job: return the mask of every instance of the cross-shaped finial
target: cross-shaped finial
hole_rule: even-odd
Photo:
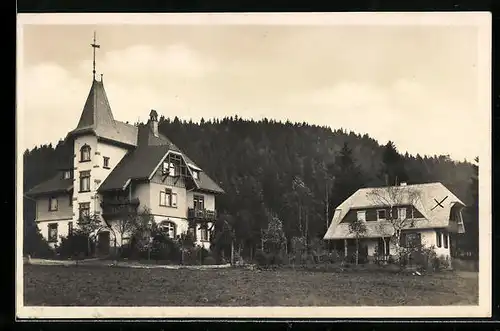
[[[93,78],[95,81],[95,76],[96,72],[95,67],[96,65],[95,60],[96,48],[100,48],[100,45],[96,43],[96,33],[94,30],[94,34],[93,43],[91,45],[93,48]]]

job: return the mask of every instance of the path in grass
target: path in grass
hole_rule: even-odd
[[[387,273],[348,272],[342,273],[312,272],[287,270],[273,271],[254,271],[238,269],[214,270],[185,270],[139,269],[82,266],[46,266],[24,265],[24,291],[25,305],[34,306],[176,306],[319,306],[375,305],[478,305],[478,275],[465,277],[450,272],[440,274],[421,276],[402,275]]]

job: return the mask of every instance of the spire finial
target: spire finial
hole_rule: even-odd
[[[96,64],[95,60],[96,48],[100,48],[100,45],[96,43],[96,33],[94,30],[94,34],[93,43],[91,45],[93,48],[93,77],[94,81],[95,79],[96,69],[95,71]]]

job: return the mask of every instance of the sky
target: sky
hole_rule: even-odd
[[[392,139],[400,152],[421,155],[447,154],[457,160],[472,160],[479,154],[478,114],[478,32],[474,26],[433,26],[415,25],[395,26],[317,25],[313,26],[283,25],[171,25],[24,25],[21,81],[24,140],[24,149],[51,142],[55,143],[76,127],[92,82],[92,41],[94,29],[101,47],[96,54],[96,68],[99,78],[101,73],[114,116],[118,120],[131,122],[146,121],[152,108],[165,117],[198,120],[235,116],[256,119],[269,118],[329,126],[371,136],[382,144]]]

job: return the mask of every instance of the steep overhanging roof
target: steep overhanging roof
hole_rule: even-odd
[[[434,183],[416,184],[398,187],[366,188],[361,188],[339,205],[335,210],[330,226],[325,234],[324,239],[338,239],[353,238],[348,228],[348,223],[342,223],[343,219],[351,209],[357,210],[362,209],[382,207],[387,206],[370,198],[373,193],[387,194],[389,190],[401,190],[400,197],[403,199],[396,205],[413,205],[424,217],[415,222],[414,229],[447,228],[454,226],[450,221],[451,211],[454,206],[465,207],[464,203],[439,181]],[[380,227],[382,222],[367,222],[367,237],[380,237],[382,228],[388,228],[383,231],[385,235],[390,236],[391,228],[386,224]],[[412,196],[408,192],[418,192],[418,199],[412,200],[407,199]]]

